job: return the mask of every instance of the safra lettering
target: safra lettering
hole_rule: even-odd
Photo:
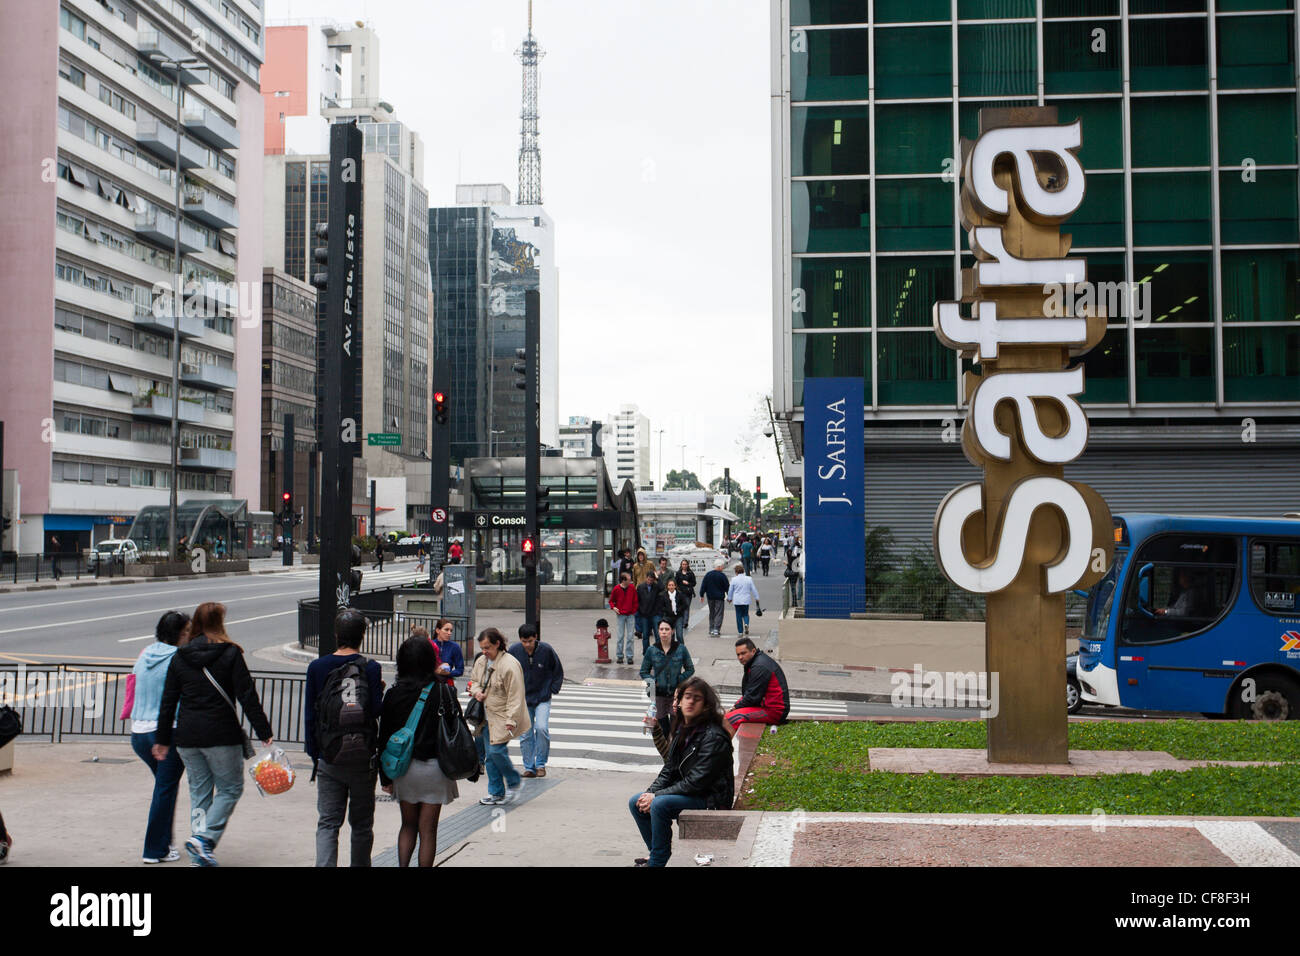
[[[845,426],[846,414],[844,397],[826,406],[828,411],[838,414],[838,418],[828,418],[826,425],[826,446],[825,463],[818,466],[817,475],[823,481],[837,480],[844,481],[847,476],[845,457]],[[833,503],[852,504],[851,500],[846,496],[830,497],[818,494],[818,504]]]
[[[151,928],[151,893],[82,893],[75,884],[68,893],[58,893],[51,897],[50,925],[57,928],[116,928],[127,927],[132,929],[134,937],[150,936]]]

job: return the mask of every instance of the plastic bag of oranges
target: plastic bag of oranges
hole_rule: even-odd
[[[296,775],[283,749],[275,747],[263,750],[249,771],[260,793],[264,794],[279,794],[288,791],[293,785]]]

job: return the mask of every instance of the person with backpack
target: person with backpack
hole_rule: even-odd
[[[432,642],[426,637],[411,636],[403,642],[396,655],[397,681],[384,697],[379,726],[378,748],[381,754],[379,772],[382,788],[399,802],[401,818],[397,849],[399,867],[408,867],[419,836],[418,867],[432,867],[437,853],[437,828],[442,806],[453,802],[459,795],[457,783],[443,772],[438,759],[440,709],[455,705],[454,695],[447,685],[436,679],[436,654]],[[409,738],[408,761],[404,772],[391,778],[385,762],[401,738]],[[449,702],[442,695],[452,695]]]
[[[334,627],[337,650],[312,662],[307,669],[304,698],[304,747],[313,764],[313,779],[317,784],[318,825],[316,832],[316,867],[337,867],[339,833],[346,810],[351,832],[351,867],[367,867],[371,864],[377,771],[378,725],[383,695],[382,667],[359,652],[367,624],[363,613],[347,606],[336,613]]]
[[[256,734],[268,749],[272,746],[272,729],[260,703],[241,648],[231,640],[224,628],[225,606],[212,601],[199,605],[191,621],[192,639],[171,657],[159,710],[153,758],[165,762],[174,743],[185,768],[191,794],[191,836],[184,846],[194,866],[217,866],[214,850],[243,791],[246,759],[254,754],[233,701],[238,699]]]
[[[133,698],[130,711],[132,748],[151,771],[154,783],[145,836],[142,860],[146,865],[180,860],[180,853],[172,846],[174,811],[184,766],[178,753],[172,750],[163,762],[154,759],[152,751],[157,739],[158,716],[166,680],[174,654],[190,637],[190,618],[181,612],[169,611],[160,618],[156,626],[155,641],[143,650],[135,663],[128,685],[128,695]]]

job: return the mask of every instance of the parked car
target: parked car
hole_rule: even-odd
[[[1067,714],[1077,713],[1083,704],[1077,674],[1078,653],[1067,655]]]
[[[106,539],[95,545],[88,555],[87,566],[92,569],[102,560],[107,561],[120,559],[124,563],[136,563],[139,559],[140,553],[135,543],[130,539]]]

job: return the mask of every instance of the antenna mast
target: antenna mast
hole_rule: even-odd
[[[522,64],[521,144],[518,163],[518,194],[517,203],[521,205],[538,205],[542,204],[541,179],[541,159],[538,138],[538,65],[540,58],[544,55],[532,33],[532,0],[528,1],[528,33],[521,46],[516,53]]]

